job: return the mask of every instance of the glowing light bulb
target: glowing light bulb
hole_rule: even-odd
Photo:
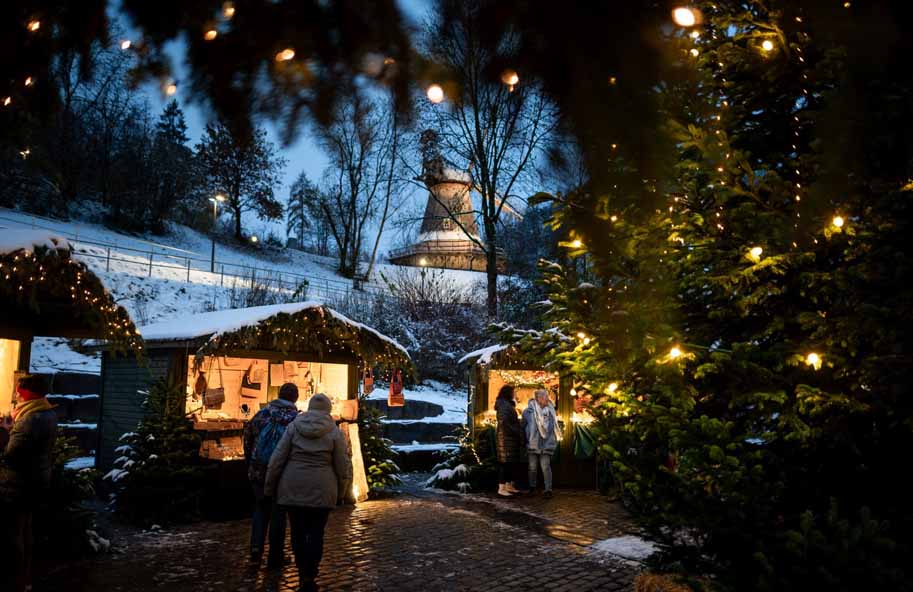
[[[618,220],[618,216],[614,215],[613,214],[610,218],[611,223],[612,222],[616,222]]]
[[[172,81],[167,84],[164,89],[165,94],[169,96],[173,96],[177,91],[177,87],[176,83]]]
[[[611,393],[617,391],[618,387],[618,383],[613,382],[608,385],[608,392]]]
[[[10,96],[6,96],[3,100],[3,104],[4,106],[8,106],[11,104],[12,100]]]
[[[687,7],[677,7],[672,12],[672,16],[675,23],[682,27],[690,27],[696,24],[697,20],[697,16],[693,10]]]
[[[577,335],[578,338],[582,340],[586,338],[586,337],[585,333],[581,332],[578,332]]]
[[[222,6],[222,13],[225,18],[229,19],[233,17],[235,13],[235,8],[232,2],[224,2]]]
[[[810,352],[806,357],[806,363],[811,366],[816,370],[820,369],[822,362],[821,358],[816,352]]]
[[[28,23],[27,27],[30,32],[35,32],[39,30],[42,23],[38,20],[33,20]]]
[[[583,340],[583,344],[585,345],[589,345],[591,341],[591,338],[587,337],[586,336]]]
[[[682,352],[679,347],[675,346],[677,347],[672,347],[668,355],[671,359],[675,359],[679,358],[682,354]]]
[[[519,77],[516,71],[511,69],[507,69],[502,73],[501,77],[501,81],[505,84],[511,87],[519,83]]]
[[[422,266],[426,266],[427,264],[428,263],[426,258],[422,258],[419,260],[419,264]]]
[[[609,84],[611,85],[615,85],[617,82],[617,77],[613,76],[610,76],[609,79]]]
[[[836,228],[839,228],[843,227],[844,223],[845,223],[844,218],[838,215],[833,218],[832,223]]]
[[[774,49],[774,45],[772,41],[770,40],[764,40],[761,45],[761,48],[766,52],[772,51]]]
[[[256,235],[252,235],[250,239],[252,243],[257,243],[258,241],[258,239]]]
[[[757,261],[759,260],[763,252],[762,247],[756,246],[749,250],[750,257],[752,260]]]
[[[700,52],[699,51],[698,49],[694,48],[693,47],[690,51],[690,54],[694,57],[698,57]]]
[[[445,96],[443,88],[437,84],[432,84],[427,88],[426,95],[429,101],[435,104],[439,104],[444,100]]]
[[[582,245],[582,241],[578,239],[575,239],[571,244],[573,248],[580,248]]]
[[[132,42],[129,40],[122,40],[120,44],[120,48],[123,50],[127,50],[131,48]]]
[[[278,62],[288,61],[292,60],[295,56],[295,52],[292,48],[287,48],[276,54],[275,59]]]
[[[696,39],[700,36],[700,35],[699,31],[695,30],[690,33],[691,38]]]
[[[207,41],[211,41],[215,39],[218,35],[218,31],[215,29],[211,29],[206,31],[204,35],[204,39]]]

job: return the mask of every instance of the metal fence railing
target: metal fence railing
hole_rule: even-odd
[[[52,231],[69,240],[75,255],[86,263],[92,270],[111,272],[113,263],[116,270],[136,275],[192,283],[241,288],[258,288],[280,292],[305,294],[309,297],[331,300],[350,298],[354,296],[369,296],[382,289],[379,285],[362,281],[351,281],[295,272],[284,269],[257,267],[215,259],[215,272],[211,271],[212,260],[194,252],[138,239],[129,239],[144,248],[132,247],[79,237],[78,233],[68,232],[37,223],[38,220],[56,221],[30,215],[28,227]],[[4,216],[0,212],[0,227],[26,227],[22,220]]]

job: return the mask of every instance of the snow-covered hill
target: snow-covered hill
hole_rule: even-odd
[[[279,251],[261,251],[223,244],[216,245],[216,273],[210,273],[210,238],[189,228],[175,225],[168,236],[128,236],[94,223],[53,220],[0,207],[0,234],[3,228],[38,228],[53,231],[68,239],[75,248],[77,258],[83,261],[102,279],[117,301],[126,308],[138,325],[161,321],[182,314],[238,307],[239,292],[249,287],[251,272],[258,278],[270,277],[276,290],[281,284],[288,293],[304,278],[308,283],[307,298],[332,304],[353,291],[352,282],[335,274],[335,260],[290,249]],[[72,350],[66,340],[51,338],[35,339],[32,351],[32,371],[66,370],[98,373],[100,363],[96,355],[82,355]],[[444,274],[450,279],[479,293],[484,291],[484,273],[446,270]],[[365,287],[368,291],[385,289],[381,274],[389,277],[405,269],[380,262]],[[413,268],[409,273],[419,273]]]

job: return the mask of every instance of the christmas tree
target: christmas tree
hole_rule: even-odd
[[[561,206],[554,223],[566,233],[568,254],[586,259],[598,280],[581,283],[575,266],[542,265],[551,305],[546,315],[552,327],[577,338],[573,345],[554,344],[559,359],[603,399],[595,410],[601,429],[600,452],[609,458],[629,505],[665,550],[659,560],[692,573],[717,575],[720,588],[738,590],[905,588],[912,513],[896,480],[911,439],[910,336],[909,240],[911,196],[909,151],[900,132],[909,125],[911,86],[896,58],[864,56],[838,17],[854,19],[863,29],[882,21],[851,6],[784,3],[713,2],[675,12],[677,27],[664,41],[691,73],[660,88],[667,132],[676,140],[674,175],[642,182],[649,208],[603,186],[590,186],[555,199]],[[620,145],[602,175],[628,176],[637,169]],[[876,109],[847,110],[847,86],[860,106],[884,99]]]

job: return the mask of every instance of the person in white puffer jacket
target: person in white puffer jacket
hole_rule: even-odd
[[[553,484],[551,464],[551,459],[557,447],[561,434],[554,405],[550,399],[545,389],[537,389],[523,413],[523,421],[527,438],[527,445],[529,480],[530,489],[535,491],[539,468],[543,473],[544,497],[551,497]]]

